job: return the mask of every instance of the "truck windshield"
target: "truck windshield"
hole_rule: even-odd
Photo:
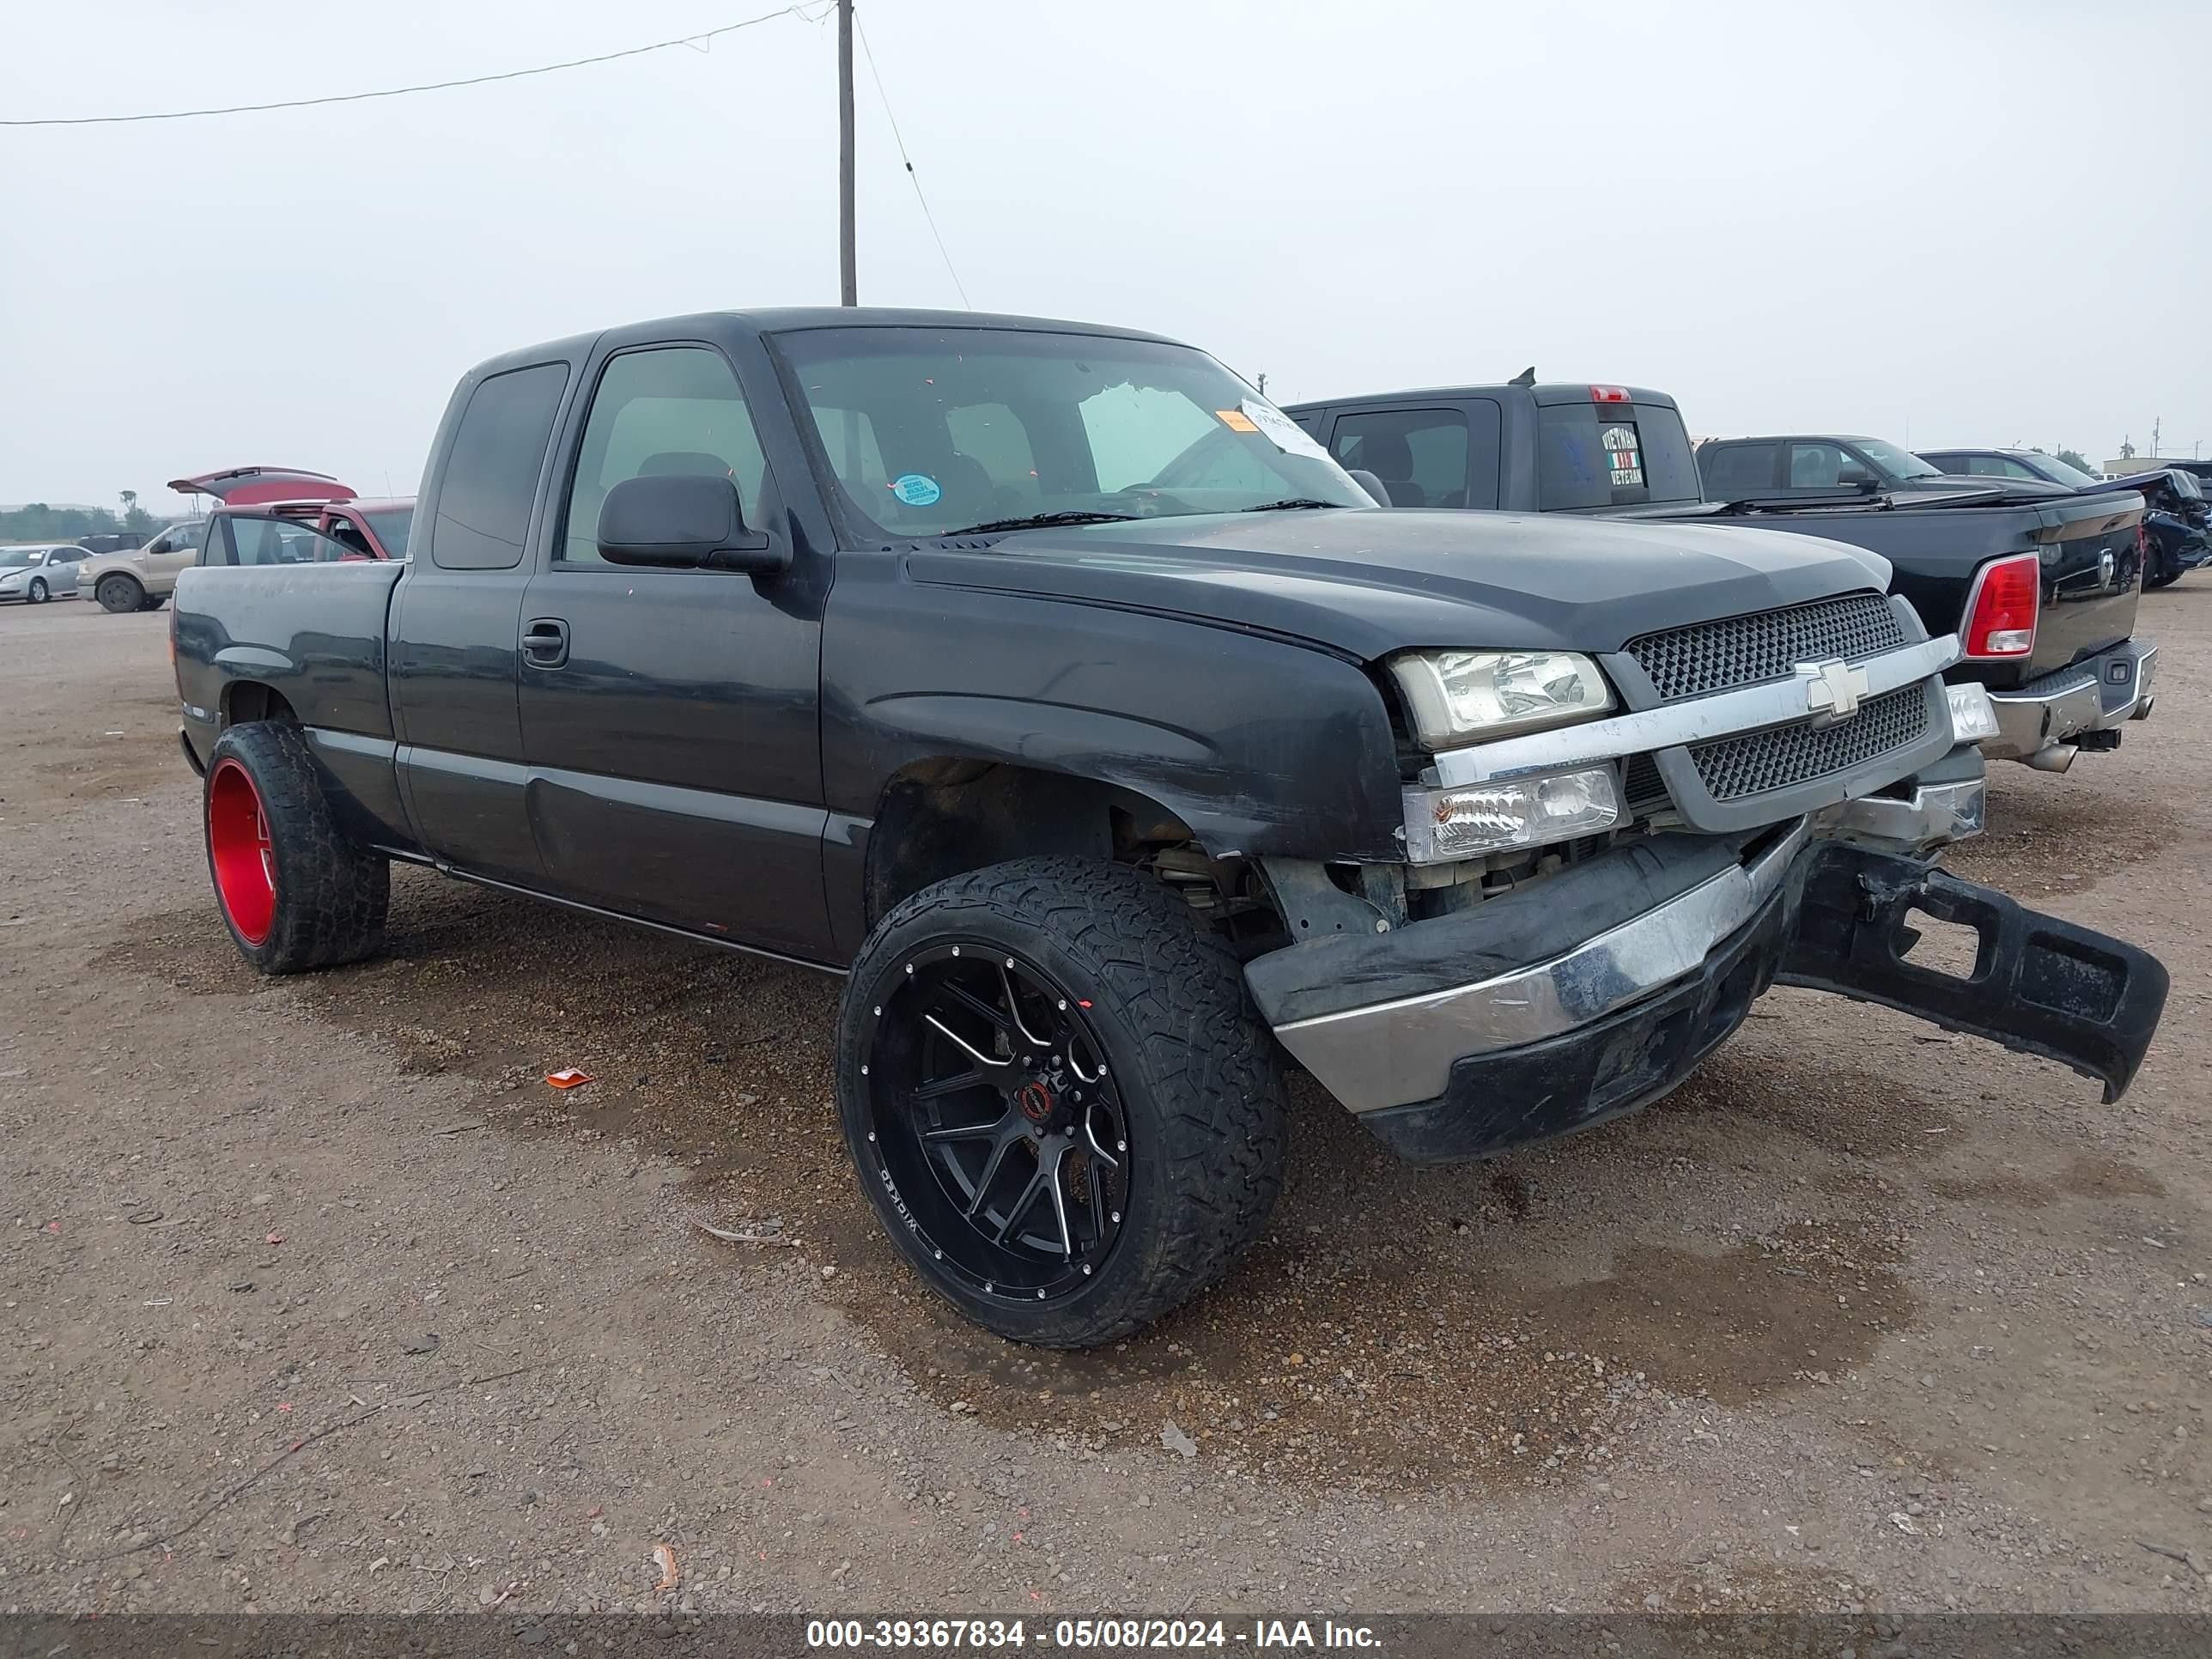
[[[1850,441],[1881,469],[1889,478],[1899,480],[1923,477],[1944,477],[1940,469],[1896,445],[1879,439],[1863,438]]]
[[[2033,465],[2051,481],[2080,489],[2094,486],[2102,482],[2094,476],[2048,454],[2038,454]]]
[[[390,557],[396,560],[406,558],[413,512],[411,507],[370,511],[363,514]]]
[[[1212,357],[1186,346],[1103,336],[1007,329],[861,327],[795,331],[774,337],[853,514],[883,537],[938,536],[978,526],[1054,517],[1142,518],[1244,511],[1292,501],[1365,507],[1371,501],[1304,432]]]

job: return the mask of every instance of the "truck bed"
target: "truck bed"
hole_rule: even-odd
[[[387,690],[388,620],[393,592],[411,567],[404,562],[367,561],[289,565],[191,567],[180,574],[173,611],[177,672],[185,743],[196,767],[204,767],[228,714],[234,683],[248,684],[255,698],[281,697],[295,711],[309,711],[308,738],[319,758],[348,792],[344,805],[365,840],[391,847],[405,817],[399,808],[394,770],[395,734]]]

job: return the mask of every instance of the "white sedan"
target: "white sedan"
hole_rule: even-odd
[[[21,601],[36,605],[58,597],[73,597],[77,594],[80,563],[92,556],[88,549],[72,544],[24,544],[0,548],[0,602]]]

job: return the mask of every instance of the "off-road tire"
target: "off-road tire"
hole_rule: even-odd
[[[263,974],[281,975],[351,963],[374,953],[383,942],[389,895],[388,859],[352,839],[338,826],[312,753],[296,725],[265,720],[233,725],[221,734],[210,752],[204,793],[203,831],[209,842],[209,868],[222,919],[241,955]],[[212,825],[216,780],[228,762],[243,769],[258,798],[266,824],[274,872],[274,909],[264,937],[253,940],[234,921],[217,876]]]
[[[112,574],[100,579],[95,589],[95,597],[104,610],[112,614],[128,614],[142,609],[146,597],[143,585],[134,577],[119,574]]]
[[[1287,1132],[1276,1042],[1249,1000],[1233,951],[1163,884],[1128,867],[1073,857],[1038,857],[1000,865],[935,884],[897,905],[870,934],[849,976],[838,1020],[837,1087],[841,1121],[866,1195],[900,1252],[926,1280],[969,1318],[1006,1338],[1050,1348],[1085,1348],[1115,1340],[1168,1313],[1222,1278],[1259,1236],[1280,1189]],[[915,951],[964,941],[1021,955],[1088,1005],[1085,1016],[1115,1078],[1128,1127],[1130,1171],[1122,1228],[1097,1274],[1072,1293],[1032,1304],[986,1295],[943,1267],[902,1208],[869,1139],[874,1100],[865,1072],[875,1040],[876,1014]]]
[[[35,578],[29,583],[27,592],[27,599],[29,604],[43,604],[48,601],[50,595],[48,586],[44,578]]]

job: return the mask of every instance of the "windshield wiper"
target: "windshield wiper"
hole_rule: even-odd
[[[1334,508],[1344,504],[1315,498],[1291,497],[1257,505],[1240,510],[1249,513],[1279,510]]]
[[[1084,510],[1071,510],[1046,513],[987,521],[936,533],[941,537],[1013,531],[1030,528],[1133,520],[1135,514]]]

